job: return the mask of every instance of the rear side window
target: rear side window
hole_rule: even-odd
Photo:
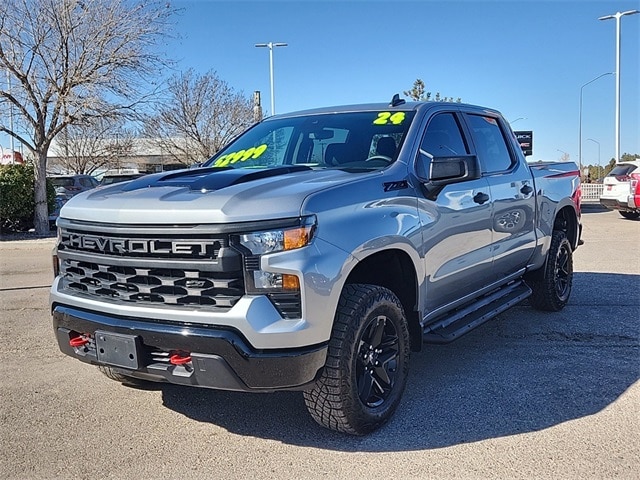
[[[481,115],[467,114],[466,118],[468,122],[481,166],[484,173],[488,173],[501,172],[509,169],[513,162],[504,135],[496,118],[489,116]]]

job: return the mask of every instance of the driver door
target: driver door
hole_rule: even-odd
[[[492,205],[488,181],[484,177],[445,186],[434,199],[425,194],[418,197],[418,208],[421,221],[426,277],[425,312],[429,313],[475,292],[490,283],[492,263]],[[432,117],[425,130],[420,147],[420,163],[430,164],[430,158],[470,154],[470,150],[462,131],[458,114],[454,112],[441,112]]]

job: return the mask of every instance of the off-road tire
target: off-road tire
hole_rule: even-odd
[[[308,410],[315,421],[326,428],[355,435],[364,435],[376,429],[390,419],[399,404],[406,382],[409,364],[410,344],[407,322],[403,307],[394,293],[383,287],[361,284],[346,285],[341,295],[336,313],[325,366],[321,377],[312,389],[304,392],[304,398]]]
[[[573,253],[571,245],[564,232],[559,230],[554,230],[552,235],[551,244],[545,264],[541,272],[537,272],[526,281],[532,290],[532,294],[529,300],[531,305],[536,309],[546,311],[558,311],[564,308],[570,298],[573,276]]]

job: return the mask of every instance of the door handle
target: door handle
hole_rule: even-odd
[[[486,194],[482,192],[478,192],[473,198],[474,202],[481,205],[486,202],[490,199],[489,195]]]
[[[524,185],[520,190],[520,192],[524,195],[528,195],[532,193],[533,191],[532,187],[531,187],[528,185]]]

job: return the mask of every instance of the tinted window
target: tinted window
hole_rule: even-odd
[[[264,168],[283,165],[302,164],[317,168],[333,167],[358,170],[384,168],[395,159],[415,114],[413,111],[383,111],[371,111],[317,114],[310,114],[265,120],[247,131],[206,163],[205,166],[241,168]]]
[[[458,123],[455,117],[452,113],[443,113],[435,116],[430,122],[425,133],[421,146],[422,150],[434,157],[465,155],[469,153],[468,149],[465,143]]]
[[[494,117],[479,115],[469,115],[466,116],[471,130],[478,157],[483,169],[483,173],[499,172],[509,169],[512,164],[512,159],[503,134],[498,122]]]
[[[60,177],[56,178],[52,178],[51,181],[55,188],[56,187],[68,187],[73,186],[74,182],[74,178],[64,177]]]
[[[634,171],[635,167],[635,165],[631,164],[620,164],[616,166],[615,166],[607,176],[612,177],[623,176],[627,176]]]
[[[436,157],[449,157],[469,154],[469,150],[461,131],[458,121],[453,113],[441,113],[433,117],[429,122],[420,146],[420,159],[416,165],[418,175],[422,178],[431,178],[431,158]]]

